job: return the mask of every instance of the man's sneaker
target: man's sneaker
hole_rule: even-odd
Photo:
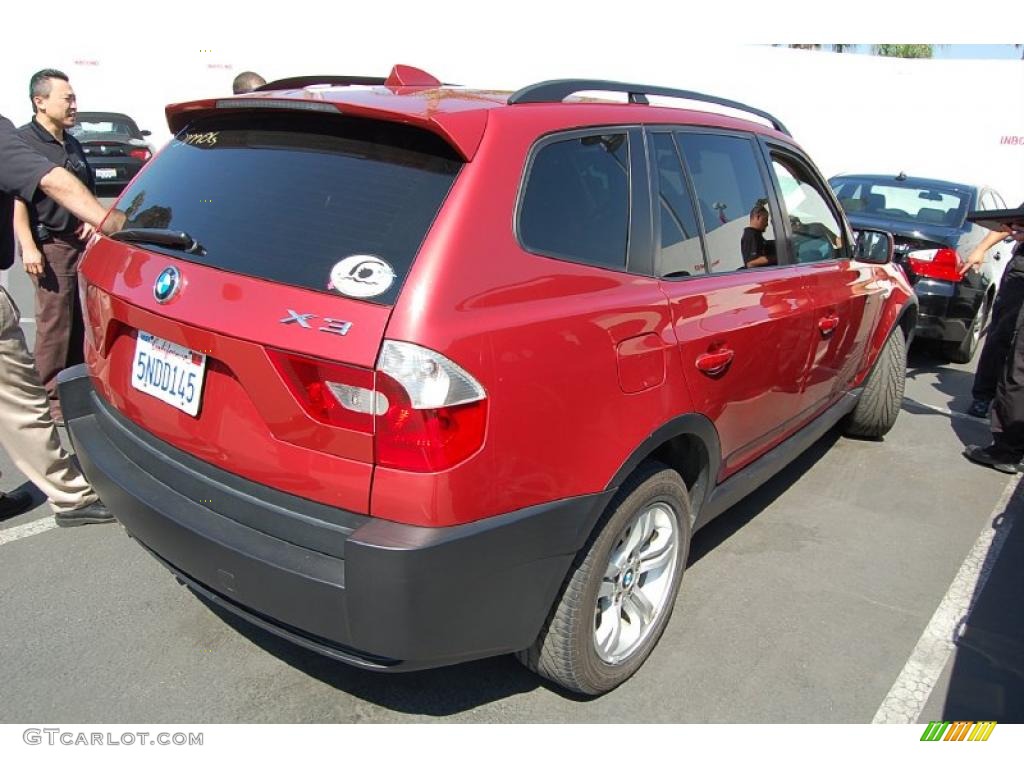
[[[985,400],[975,399],[968,408],[966,414],[974,417],[983,419],[988,417],[991,404],[991,400]]]
[[[57,512],[53,515],[59,527],[70,527],[88,524],[114,522],[115,518],[107,509],[101,500],[77,509]]]
[[[32,498],[28,493],[20,492],[13,494],[8,494],[0,492],[0,520],[8,519],[28,510],[32,507]]]
[[[964,456],[973,462],[984,465],[1008,474],[1015,474],[1021,471],[1019,464],[1020,457],[1014,458],[1004,453],[995,450],[993,445],[986,448],[969,444],[963,452]]]

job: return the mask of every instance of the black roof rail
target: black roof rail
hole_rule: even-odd
[[[305,75],[280,79],[268,83],[255,89],[257,91],[286,90],[299,89],[314,85],[348,86],[353,85],[384,85],[387,78],[377,77],[341,75]]]
[[[531,103],[561,103],[567,96],[583,91],[604,91],[628,94],[629,103],[648,104],[647,96],[657,96],[670,97],[708,103],[743,111],[767,120],[777,130],[787,135],[792,136],[780,120],[769,113],[742,103],[696,92],[662,87],[602,80],[567,79],[540,82],[523,88],[510,95],[507,103],[511,105]]]

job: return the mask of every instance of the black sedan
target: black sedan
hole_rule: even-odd
[[[973,358],[995,294],[997,283],[993,270],[993,258],[1005,259],[998,246],[980,271],[969,270],[962,276],[959,271],[972,251],[989,231],[964,219],[968,211],[1006,207],[1002,198],[990,188],[932,179],[908,177],[902,173],[896,176],[868,175],[838,175],[829,180],[854,229],[879,229],[891,232],[895,242],[895,259],[903,268],[919,299],[919,314],[915,334],[917,338],[938,341],[952,362],[967,363]]]
[[[78,112],[76,125],[69,131],[81,144],[93,172],[99,196],[117,196],[153,154],[152,148],[145,139],[151,132],[147,130],[140,130],[134,120],[125,114],[109,112]]]

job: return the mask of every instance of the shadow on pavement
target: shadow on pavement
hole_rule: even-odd
[[[912,380],[920,378],[927,380],[934,379],[930,384],[936,391],[949,398],[947,408],[954,413],[952,418],[943,415],[924,405],[905,400],[903,406],[905,411],[919,415],[929,415],[949,419],[952,430],[963,445],[978,445],[985,446],[991,443],[991,433],[988,420],[969,416],[965,413],[972,401],[971,390],[974,379],[973,371],[955,367],[938,356],[934,348],[915,342],[908,357],[907,379]]]
[[[907,379],[913,380],[923,377],[934,376],[936,380],[932,385],[935,390],[949,398],[947,407],[954,412],[965,413],[972,401],[971,393],[974,377],[973,370],[965,370],[954,366],[936,353],[934,349],[917,341],[911,347],[908,356]]]
[[[979,579],[979,586],[972,598],[971,609],[956,631],[954,642],[956,646],[951,678],[943,710],[943,720],[970,721],[992,720],[1002,723],[1024,723],[1024,578],[1024,483],[1020,483],[1006,509],[993,523],[996,533],[982,569],[982,574],[989,573],[987,580]]]
[[[246,638],[294,668],[335,688],[379,706],[409,714],[445,716],[467,711],[486,704],[544,687],[563,698],[581,703],[591,701],[590,697],[576,695],[551,685],[519,664],[513,657],[508,655],[431,670],[395,674],[370,672],[346,665],[295,645],[249,623],[197,594],[193,593],[212,612]],[[832,430],[754,493],[702,528],[694,539],[690,559],[691,564],[697,561],[746,525],[795,483],[826,454],[839,438],[839,430]]]
[[[545,682],[521,665],[511,656],[503,656],[430,670],[402,673],[384,673],[362,670],[302,648],[248,623],[230,612],[193,593],[212,612],[243,636],[290,666],[338,690],[387,709],[409,714],[441,717],[468,711],[486,704],[547,686]],[[568,695],[560,689],[549,687],[560,695],[583,702],[589,699]]]
[[[754,492],[698,530],[693,539],[689,561],[689,565],[694,564],[744,527],[792,486],[828,452],[840,438],[839,428],[833,428],[785,468]]]
[[[951,417],[925,406],[906,399],[901,409],[911,414],[933,417],[948,421],[952,430],[962,445],[977,445],[986,446],[991,443],[991,432],[989,422],[962,414],[956,413]]]

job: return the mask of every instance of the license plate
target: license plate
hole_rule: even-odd
[[[117,169],[113,168],[95,168],[95,175],[97,179],[117,179]]]
[[[158,399],[192,416],[196,416],[200,405],[207,356],[145,332],[139,331],[133,362],[131,383],[134,388]]]

